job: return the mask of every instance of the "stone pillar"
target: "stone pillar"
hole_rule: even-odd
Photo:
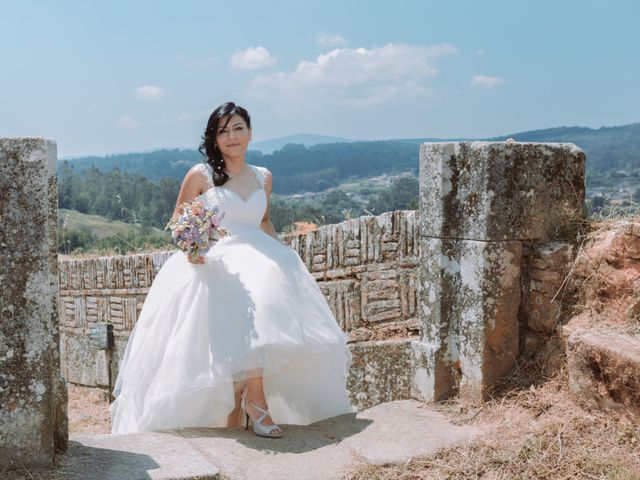
[[[56,142],[42,138],[0,138],[0,470],[13,465],[36,466],[52,466],[55,451],[65,451],[67,446],[66,385],[60,375],[58,321],[57,213]]]
[[[518,143],[510,140],[506,142],[467,142],[423,143],[420,149],[420,214],[421,260],[419,268],[419,307],[422,330],[422,363],[427,366],[421,373],[423,391],[428,391],[427,399],[438,400],[458,394],[470,400],[485,400],[498,379],[512,371],[519,352],[519,331],[518,314],[521,298],[520,281],[523,257],[523,242],[533,241],[544,242],[575,237],[579,221],[583,215],[585,154],[573,144]]]

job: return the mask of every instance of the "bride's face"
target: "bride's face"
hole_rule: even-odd
[[[233,157],[242,156],[246,153],[251,137],[251,129],[247,125],[243,118],[238,114],[234,114],[225,126],[228,117],[221,117],[218,122],[216,142],[220,151],[224,157]]]

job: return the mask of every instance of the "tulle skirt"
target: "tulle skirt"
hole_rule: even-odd
[[[221,240],[205,255],[205,264],[190,264],[184,253],[177,251],[168,258],[155,278],[125,349],[114,388],[115,401],[111,405],[112,433],[127,433],[169,428],[196,427],[225,427],[228,415],[236,408],[234,394],[247,378],[262,376],[265,395],[272,419],[276,423],[306,425],[330,417],[354,411],[345,385],[352,356],[346,343],[348,338],[339,326],[317,284],[296,252],[256,227],[249,227]]]

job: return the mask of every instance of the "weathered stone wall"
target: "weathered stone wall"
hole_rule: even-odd
[[[60,302],[60,319],[61,335],[60,344],[62,373],[69,382],[92,386],[109,386],[108,358],[105,351],[94,348],[89,340],[91,329],[99,324],[109,323],[113,325],[115,343],[113,364],[111,370],[114,383],[117,373],[117,366],[130,332],[133,328],[147,293],[157,273],[172,251],[155,253],[59,261]]]
[[[66,385],[60,377],[58,323],[57,207],[56,162],[56,145],[54,141],[42,138],[0,138],[0,402],[0,471],[11,465],[52,466],[54,451],[65,451],[68,438],[66,412]]]
[[[575,293],[567,281],[569,273],[577,252],[576,244],[561,241],[547,242],[523,242],[523,255],[521,285],[521,298],[519,317],[520,339],[520,352],[529,359],[534,361],[540,365],[545,375],[549,376],[563,366],[565,354],[565,343],[562,337],[561,325],[568,321],[574,304],[576,302]]]
[[[313,276],[318,280],[320,287],[325,294],[340,325],[355,341],[382,339],[398,336],[405,337],[418,333],[417,290],[416,268],[419,261],[419,250],[417,222],[418,212],[410,210],[383,213],[378,216],[364,216],[337,224],[322,227],[305,235],[291,235],[285,240],[300,256]]]
[[[420,311],[422,339],[430,367],[426,368],[427,388],[436,400],[459,394],[471,400],[487,399],[498,379],[511,372],[520,353],[521,335],[526,329],[548,331],[554,329],[557,319],[554,295],[560,285],[570,243],[575,240],[579,223],[583,217],[585,155],[574,144],[545,144],[508,142],[451,142],[422,144],[420,152],[420,230],[422,261],[420,265]]]
[[[324,293],[340,325],[354,341],[364,342],[355,354],[371,359],[374,351],[381,352],[379,340],[418,338],[417,299],[417,270],[418,258],[417,211],[391,211],[378,216],[366,216],[323,227],[307,234],[287,236],[282,240],[298,253]],[[115,342],[111,370],[113,382],[129,334],[135,323],[149,288],[161,266],[173,251],[159,253],[60,261],[60,279],[62,371],[69,382],[101,387],[108,386],[108,359],[103,351],[90,346],[89,335],[92,327],[107,322],[113,325]],[[361,397],[372,396],[387,399],[404,398],[402,389],[381,386],[381,382],[355,368],[350,383],[359,386]],[[410,366],[402,367],[403,380],[399,378],[393,385],[404,383],[408,392],[411,375]],[[377,379],[383,378],[387,370],[381,367]]]

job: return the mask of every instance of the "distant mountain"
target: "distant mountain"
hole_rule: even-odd
[[[175,179],[182,178],[192,165],[200,161],[204,158],[197,150],[185,149],[161,149],[148,152],[137,152],[113,154],[106,156],[92,156],[80,157],[68,160],[64,159],[58,161],[58,173],[60,174],[62,165],[67,161],[77,173],[95,167],[104,171],[112,171],[117,169],[130,174],[142,175],[154,181],[167,176]]]
[[[640,169],[640,123],[594,129],[583,127],[562,127],[518,133],[491,139],[499,141],[511,138],[517,141],[546,142],[571,142],[584,150],[587,157],[587,171],[601,174],[614,170],[635,170]]]
[[[289,136],[258,143],[254,146],[265,150],[251,149],[247,152],[247,162],[265,166],[278,175],[278,184],[274,186],[274,192],[290,193],[300,191],[318,191],[338,184],[347,176],[357,179],[412,170],[417,173],[419,145],[424,142],[438,141],[482,140],[484,139],[438,139],[433,137],[368,141],[359,141],[335,137],[303,134]],[[518,141],[547,142],[571,142],[584,149],[587,156],[587,171],[591,174],[604,174],[610,171],[640,171],[640,122],[628,125],[593,129],[585,127],[559,127],[511,134],[484,140],[501,141],[511,138]],[[68,161],[77,173],[93,166],[105,171],[118,169],[122,172],[141,175],[153,181],[165,177],[181,180],[192,164],[202,161],[203,157],[197,150],[179,149],[164,149],[151,152],[141,152],[111,155],[104,157],[83,157]],[[59,172],[63,160],[59,164]]]
[[[497,137],[472,139],[468,138],[443,139],[429,138],[406,139],[402,141],[418,145],[425,142],[446,141],[472,141],[476,140],[495,141],[504,141],[510,138],[522,142],[573,143],[585,151],[587,158],[587,170],[592,173],[597,172],[602,174],[612,170],[633,170],[640,169],[640,122],[627,125],[608,127],[603,127],[596,129],[577,126],[551,128],[515,133]]]
[[[254,142],[250,143],[249,148],[251,150],[258,150],[265,154],[269,154],[280,149],[287,144],[302,144],[307,147],[319,144],[332,143],[345,143],[357,141],[359,140],[345,139],[345,138],[311,134],[295,134],[259,142]]]

